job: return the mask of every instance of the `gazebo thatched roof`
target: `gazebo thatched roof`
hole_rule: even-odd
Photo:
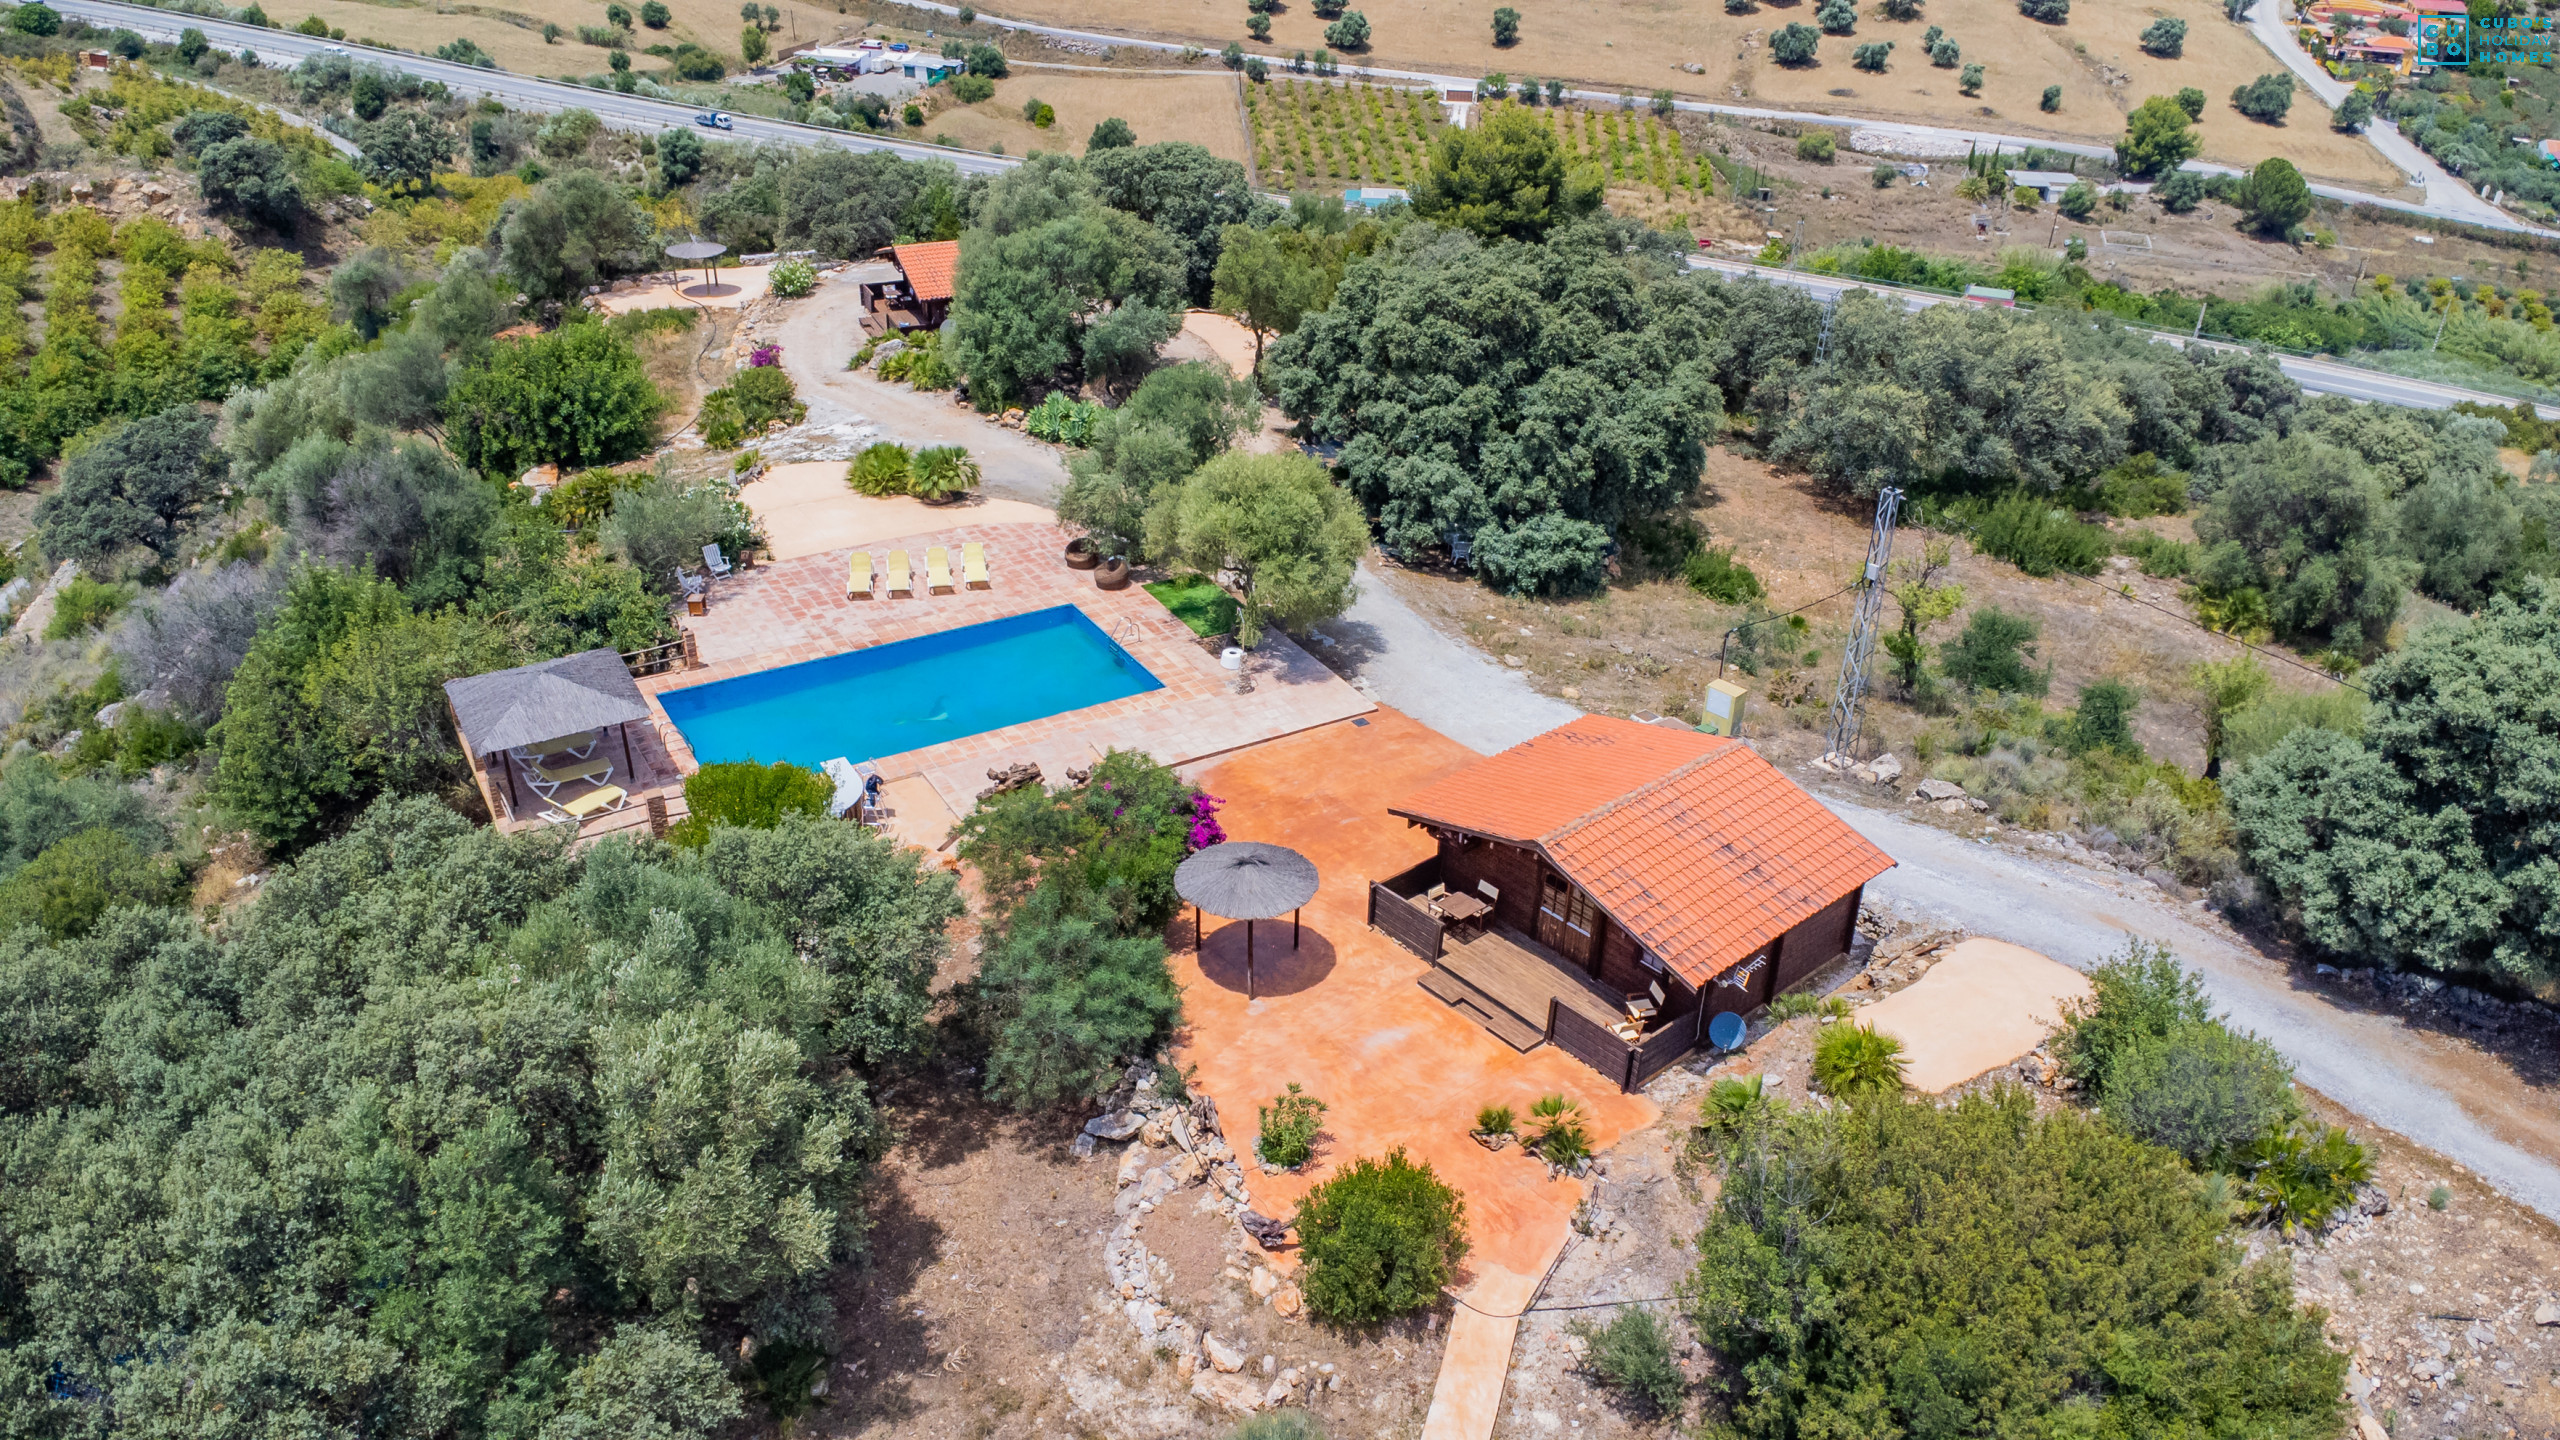
[[[650,712],[619,654],[606,647],[533,664],[449,681],[444,685],[468,750],[477,754],[498,753],[556,738],[648,718]]]
[[[1175,883],[1180,898],[1204,911],[1231,919],[1259,920],[1285,915],[1308,903],[1318,888],[1318,871],[1311,861],[1289,848],[1266,843],[1230,841],[1208,847],[1183,860],[1176,870]]]

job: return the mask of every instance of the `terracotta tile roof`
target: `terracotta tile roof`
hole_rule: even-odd
[[[904,274],[916,300],[952,299],[960,244],[956,241],[938,241],[891,247],[897,262]]]
[[[1892,860],[1741,742],[1602,716],[1586,716],[1444,778],[1390,809],[1410,818],[1532,846],[1591,895],[1604,911],[1691,986],[1700,988],[1783,933],[1893,866]]]

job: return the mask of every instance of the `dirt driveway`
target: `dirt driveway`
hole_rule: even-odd
[[[852,285],[823,284],[809,297],[788,303],[779,325],[767,325],[759,338],[775,340],[783,346],[783,364],[809,409],[807,425],[868,424],[879,426],[887,437],[911,446],[964,445],[983,467],[982,494],[1048,507],[1067,478],[1062,451],[982,418],[944,392],[924,392],[845,370],[845,363],[862,343],[857,292]]]

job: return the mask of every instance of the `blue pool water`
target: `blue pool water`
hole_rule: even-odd
[[[666,693],[661,703],[702,764],[742,760],[787,761],[813,768],[836,756],[861,762],[1162,688],[1162,683],[1072,605],[1060,606]]]

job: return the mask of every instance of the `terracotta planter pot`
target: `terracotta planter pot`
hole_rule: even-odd
[[[1070,569],[1089,570],[1095,569],[1103,558],[1087,538],[1079,537],[1066,543],[1064,556],[1065,562]]]
[[[1096,588],[1107,591],[1123,590],[1130,584],[1130,570],[1125,560],[1119,557],[1112,557],[1101,562],[1094,572]]]

